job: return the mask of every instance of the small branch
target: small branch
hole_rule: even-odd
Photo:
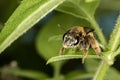
[[[110,37],[109,44],[108,45],[108,49],[112,51],[115,51],[118,47],[120,43],[120,15],[117,20],[117,22],[113,31]]]
[[[52,79],[56,80],[59,80],[60,78],[60,72],[61,66],[61,62],[57,62],[56,64],[55,62],[54,69],[54,78]]]
[[[94,80],[103,80],[103,79],[105,75],[107,70],[108,70],[109,66],[110,65],[105,62],[107,61],[102,61],[93,79]]]
[[[116,57],[119,53],[120,55],[120,45],[119,48],[114,52],[113,57]]]

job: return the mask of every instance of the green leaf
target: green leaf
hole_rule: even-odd
[[[99,61],[95,59],[87,59],[85,63],[85,65],[87,72],[96,72],[96,70],[97,70],[99,65]]]
[[[114,53],[112,57],[116,57],[119,53],[120,55],[120,45],[119,47]]]
[[[120,10],[120,0],[110,0],[112,1],[108,0],[101,0],[101,2],[100,6],[101,4],[100,8],[104,10],[107,10],[116,11]],[[109,1],[109,5],[108,3]],[[114,5],[113,6],[113,4],[114,4]]]
[[[113,31],[110,37],[109,44],[108,45],[108,49],[112,51],[115,51],[118,47],[120,43],[120,15],[117,20],[117,22]]]
[[[11,69],[0,69],[1,74],[2,73],[11,74],[12,75],[24,77],[33,79],[38,80],[42,79],[43,80],[49,77],[44,73],[39,71],[40,72],[30,70],[26,70],[14,69],[15,70]]]
[[[57,41],[61,40],[61,39],[63,35],[53,35],[55,36],[51,36],[48,40],[48,42],[53,41]]]
[[[0,25],[0,30],[3,28],[3,24],[1,22]]]
[[[90,26],[94,29],[95,29],[96,34],[97,34],[100,41],[102,45],[106,45],[106,43],[107,43],[103,34],[101,30],[94,17],[95,11],[99,4],[100,0],[68,0],[66,1],[55,10],[68,14],[73,15],[75,17],[84,19],[88,21],[93,26]]]
[[[9,19],[5,25],[4,29],[1,31],[0,36],[0,53],[6,48],[14,41],[29,29],[36,23],[44,17],[50,12],[54,9],[65,0],[29,0],[29,1],[27,0],[23,0],[21,3],[21,4],[15,11]]]
[[[65,80],[85,80],[90,78],[95,74],[91,73],[83,72],[79,70],[80,71],[76,70],[78,71],[73,71],[69,73],[66,75],[65,76]]]
[[[94,16],[95,11],[99,3],[99,0],[68,0],[65,2],[56,9],[57,10],[61,12],[62,12],[73,15],[73,16],[81,18],[88,20],[90,20],[90,18]]]
[[[59,55],[61,56],[57,56],[50,58],[47,62],[47,64],[52,63],[58,61],[71,59],[78,59],[82,58],[82,55]],[[87,58],[101,58],[96,55],[88,55]]]
[[[118,71],[114,68],[109,68],[109,69],[106,74],[104,78],[104,80],[120,80],[120,72]]]

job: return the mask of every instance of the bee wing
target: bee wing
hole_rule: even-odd
[[[94,31],[94,29],[86,27],[84,27],[84,29],[86,33],[87,34]]]
[[[94,37],[93,33],[92,32],[87,35],[88,41],[90,44],[90,45],[96,53],[97,54],[99,55],[101,52],[101,50],[98,43]]]

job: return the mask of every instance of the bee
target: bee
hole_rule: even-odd
[[[70,28],[63,36],[63,40],[62,47],[59,53],[61,55],[65,54],[64,53],[64,50],[67,48],[76,48],[76,46],[79,50],[83,50],[84,51],[82,59],[82,63],[84,63],[85,58],[87,57],[88,51],[88,50],[90,47],[95,51],[96,55],[99,55],[101,52],[101,48],[100,48],[98,43],[93,34],[93,32],[94,30],[90,28],[86,27],[77,26]]]

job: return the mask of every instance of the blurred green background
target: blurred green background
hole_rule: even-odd
[[[17,61],[19,68],[24,69],[35,70],[44,72],[50,76],[54,75],[53,74],[53,69],[51,65],[46,65],[46,58],[47,57],[43,57],[48,54],[48,56],[47,58],[50,58],[49,54],[46,49],[50,49],[51,44],[52,45],[56,45],[58,41],[56,40],[49,42],[47,42],[51,34],[51,36],[64,34],[64,32],[62,29],[58,28],[58,24],[61,24],[59,25],[66,28],[64,29],[68,29],[70,27],[75,25],[88,26],[91,24],[87,23],[85,22],[87,21],[80,19],[78,19],[70,15],[64,14],[57,11],[52,11],[52,12],[45,17],[45,18],[40,21],[32,28],[26,33],[18,39],[0,55],[0,67],[2,67],[7,64],[14,60]],[[101,2],[98,8],[97,9],[95,16],[96,16],[96,19],[101,27],[103,32],[108,40],[109,38],[109,36],[112,31],[119,13],[120,9],[120,0],[101,0]],[[14,11],[21,2],[21,0],[0,0],[0,29],[2,29],[9,17]],[[84,65],[81,64],[81,59],[77,59],[79,60],[70,60],[66,63],[64,65],[62,68],[61,73],[65,74],[75,69],[85,69]],[[120,66],[119,61],[120,63],[120,56],[117,56],[115,60],[115,64],[112,66],[115,67],[119,72],[120,70]],[[46,51],[46,54],[43,54],[37,49],[37,46],[40,46],[44,48],[44,50],[42,51],[41,49],[41,52],[43,52]],[[59,41],[59,45],[55,48],[53,49],[59,52],[61,41]],[[40,40],[42,39],[45,41],[43,42],[38,44],[39,40]],[[49,31],[45,31],[46,28]],[[55,55],[58,55],[56,52]],[[49,36],[46,35],[50,34],[49,35]],[[47,44],[48,46],[48,47],[46,46]],[[57,30],[57,34],[56,32]]]

